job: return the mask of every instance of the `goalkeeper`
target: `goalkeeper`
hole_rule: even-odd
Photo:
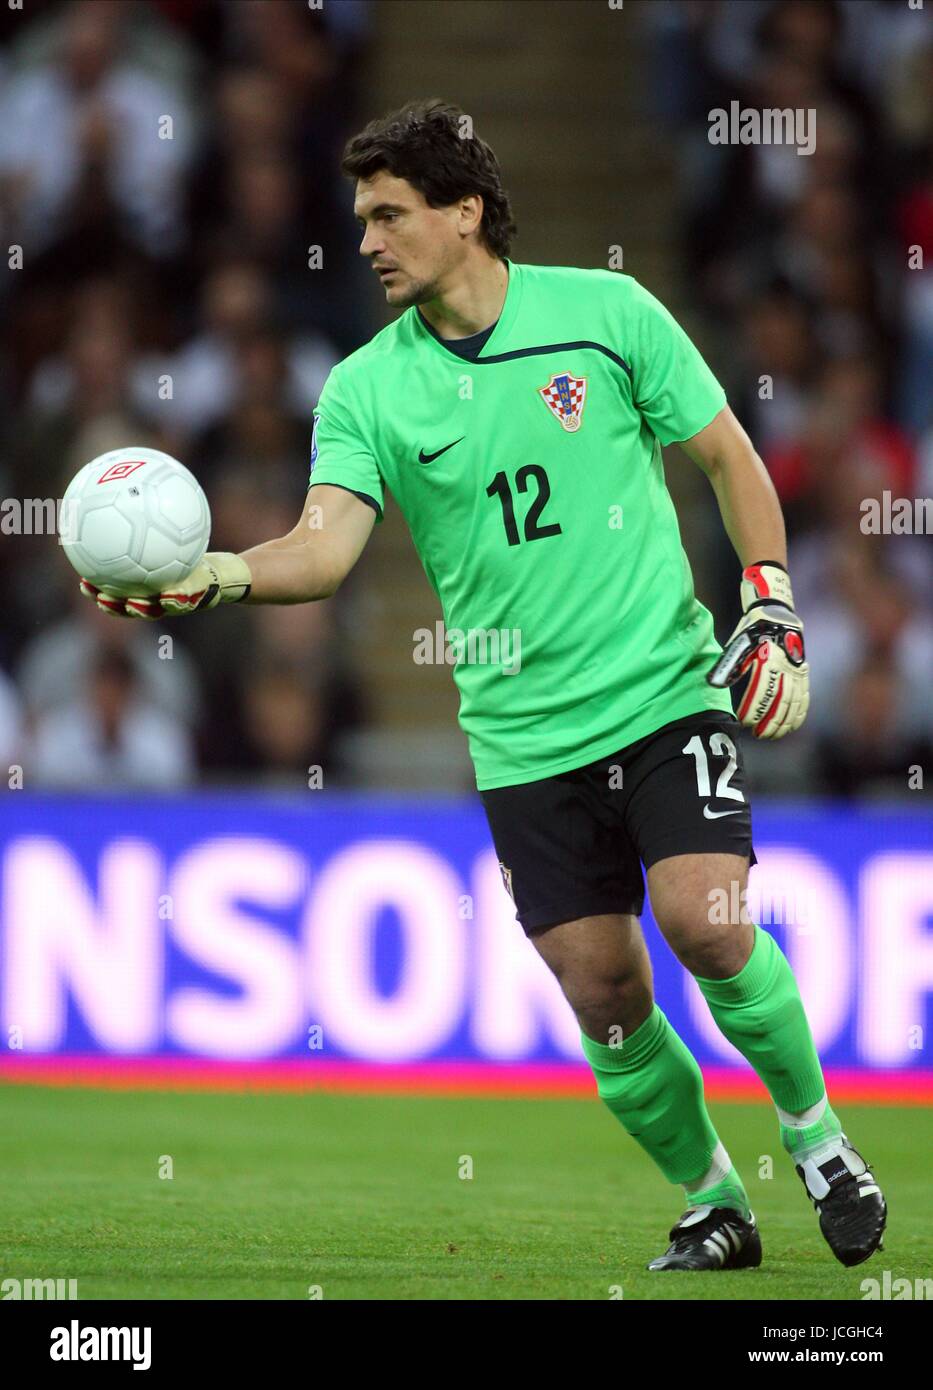
[[[707,1112],[699,1066],[654,1000],[651,966],[639,923],[646,884],[657,926],[702,993],[719,1028],[758,1073],[774,1102],[781,1136],[835,1257],[848,1266],[867,1259],[881,1244],[887,1209],[876,1181],[832,1108],[796,981],[775,939],[746,918],[722,923],[710,903],[743,901],[755,850],[738,723],[760,739],[782,739],[803,724],[809,698],[802,623],[795,611],[781,510],[770,479],[711,371],[669,312],[631,277],[606,271],[519,264],[508,258],[514,226],[495,155],[478,137],[462,138],[463,112],[439,102],[420,102],[371,124],[348,144],[342,168],[354,180],[361,248],[399,317],[331,372],[315,412],[307,505],[292,533],[239,554],[210,553],[173,592],[123,600],[82,585],[107,612],[152,619],[212,608],[219,603],[290,604],[330,597],[356,563],[392,490],[450,627],[470,632],[521,631],[521,668],[462,658],[453,668],[476,777],[507,888],[529,940],[555,974],[575,1014],[600,1097],[671,1183],[683,1187],[685,1210],[650,1270],[711,1270],[759,1265],[762,1243],[745,1187]],[[711,615],[697,600],[663,471],[661,447],[676,441],[709,479],[739,564],[742,616],[724,651],[715,640]],[[728,686],[747,679],[735,717]]]

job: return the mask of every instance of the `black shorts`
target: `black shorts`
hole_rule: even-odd
[[[675,721],[609,756],[564,774],[480,792],[506,887],[516,904],[518,919],[526,933],[586,916],[621,913],[642,915],[646,887],[642,870],[667,857],[691,853],[729,853],[747,857],[756,864],[738,721],[726,712],[704,711]]]

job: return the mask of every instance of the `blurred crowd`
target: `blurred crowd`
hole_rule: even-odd
[[[202,481],[213,509],[213,548],[241,550],[294,526],[306,489],[312,408],[330,367],[379,328],[358,247],[350,187],[338,172],[342,143],[367,115],[357,100],[373,22],[367,0],[340,0],[317,9],[292,0],[29,0],[28,13],[0,6],[0,245],[23,250],[0,281],[0,497],[57,498],[82,463],[119,444],[146,443],[183,459]],[[647,85],[676,157],[681,267],[708,354],[772,475],[789,522],[790,569],[809,647],[813,700],[805,729],[779,744],[749,747],[750,772],[763,791],[910,796],[910,767],[933,779],[933,548],[929,534],[865,534],[864,499],[930,497],[933,480],[933,21],[898,0],[682,0],[640,7]],[[218,611],[207,624],[170,624],[170,645],[149,624],[109,621],[81,596],[52,535],[6,535],[0,540],[0,767],[25,763],[29,786],[185,786],[206,777],[297,787],[320,765],[339,786],[346,737],[366,724],[365,700],[341,653],[354,580],[328,605]],[[708,113],[731,104],[815,113],[815,150],[806,156],[783,144],[711,145]],[[735,563],[707,488],[708,523],[697,575],[724,639],[736,618]],[[311,248],[321,247],[327,274],[309,268]]]
[[[789,740],[749,748],[751,770],[762,789],[855,796],[920,794],[918,767],[928,796],[933,785],[933,535],[870,533],[865,500],[933,497],[933,16],[906,4],[871,0],[692,0],[649,7],[652,94],[677,153],[682,265],[689,295],[734,409],[766,462],[784,508],[789,534],[789,568],[808,646],[813,697],[807,724]],[[738,101],[739,109],[811,112],[816,145],[810,155],[781,144],[710,144],[709,113]],[[713,539],[721,530],[717,513],[700,567],[707,571],[721,639],[728,635],[736,608],[734,556]]]
[[[338,172],[341,147],[358,122],[357,93],[371,15],[365,0],[345,0],[316,10],[297,0],[66,0],[31,0],[26,10],[0,9],[0,228],[3,248],[23,248],[1,280],[0,493],[4,498],[58,498],[80,465],[108,449],[134,442],[160,448],[188,463],[203,484],[212,509],[214,549],[241,550],[291,529],[300,514],[307,483],[312,410],[331,365],[372,336],[373,310],[359,261],[351,188]],[[0,766],[23,765],[29,787],[184,786],[203,776],[301,787],[320,765],[339,784],[342,738],[364,719],[358,684],[342,666],[344,601],[274,610],[224,610],[193,631],[173,623],[168,644],[150,624],[107,619],[81,597],[54,535],[14,534],[10,517],[0,547],[4,616],[0,638]],[[320,247],[327,275],[311,267],[315,247]]]

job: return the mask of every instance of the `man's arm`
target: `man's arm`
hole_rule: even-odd
[[[750,675],[736,712],[743,725],[752,729],[757,738],[780,738],[802,725],[809,705],[808,667],[805,661],[802,623],[795,611],[790,580],[786,566],[786,535],[780,503],[770,477],[744,430],[726,405],[705,428],[681,444],[688,455],[707,475],[716,495],[724,526],[743,567],[740,591],[743,615],[706,680],[720,689]]]
[[[680,445],[688,455],[706,474],[714,490],[727,533],[744,568],[762,560],[774,561],[786,568],[786,536],[783,517],[776,491],[764,464],[754,448],[749,437],[727,405],[705,428]]]
[[[376,519],[375,510],[348,489],[322,482],[309,487],[301,517],[293,530],[286,535],[258,545],[240,554],[209,551],[186,577],[164,593],[119,597],[81,580],[81,591],[104,611],[114,615],[155,620],[211,608],[219,603],[294,604],[327,598],[334,593],[355,564],[368,539]]]
[[[367,542],[376,520],[375,510],[347,489],[324,483],[309,487],[301,517],[293,530],[283,537],[261,544],[241,553],[251,575],[250,591],[244,602],[252,604],[292,604],[327,598],[334,593],[356,563]]]

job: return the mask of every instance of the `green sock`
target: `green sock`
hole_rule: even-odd
[[[694,1207],[704,1205],[720,1207],[735,1207],[747,1219],[750,1213],[749,1201],[743,1182],[721,1143],[713,1157],[708,1175],[698,1181],[684,1184],[687,1207]]]
[[[789,964],[774,938],[756,925],[753,948],[748,962],[739,974],[726,980],[695,979],[721,1032],[751,1064],[768,1089],[781,1118],[781,1136],[784,1147],[797,1156],[804,1148],[813,1149],[842,1128],[827,1102],[821,1117],[806,1125],[783,1123],[812,1110],[818,1114],[820,1104],[826,1101],[824,1079],[798,988]]]
[[[629,1134],[645,1149],[670,1183],[689,1184],[688,1204],[733,1206],[747,1216],[748,1200],[744,1188],[729,1160],[707,1114],[699,1065],[655,1003],[651,1015],[616,1049],[581,1035],[583,1051],[595,1075],[599,1095]]]
[[[812,1108],[814,1112],[823,1112],[811,1118],[808,1112],[794,1116],[779,1109],[780,1133],[783,1146],[796,1162],[801,1162],[842,1134],[841,1123],[829,1104],[824,1092],[821,1104]]]

